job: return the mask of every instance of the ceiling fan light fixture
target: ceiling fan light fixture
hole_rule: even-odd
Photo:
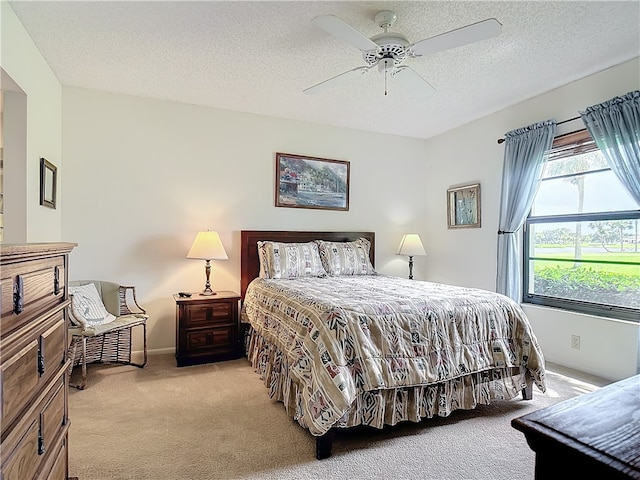
[[[379,73],[380,72],[385,72],[394,68],[395,67],[395,63],[393,58],[386,57],[388,58],[381,58],[377,64]]]
[[[400,64],[409,56],[409,40],[403,35],[398,33],[386,32],[371,37],[371,40],[380,46],[375,50],[363,51],[363,59],[370,65],[376,64],[380,59],[390,57],[394,59],[396,65]]]
[[[312,23],[332,35],[354,46],[360,50],[366,64],[333,77],[304,90],[308,94],[320,92],[357,74],[363,74],[377,66],[379,71],[384,73],[385,87],[385,96],[387,93],[387,77],[395,78],[397,83],[416,98],[425,98],[434,93],[434,88],[412,68],[403,64],[408,57],[412,59],[476,42],[498,36],[501,32],[502,25],[494,18],[487,19],[410,44],[405,35],[387,31],[396,21],[396,14],[388,9],[377,13],[374,20],[385,31],[370,38],[364,35],[339,18],[333,15],[323,15],[313,18]]]

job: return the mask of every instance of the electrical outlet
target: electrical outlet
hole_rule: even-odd
[[[571,348],[573,349],[580,350],[580,336],[576,335],[571,335]]]

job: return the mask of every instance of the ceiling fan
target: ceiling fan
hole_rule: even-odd
[[[417,98],[425,98],[436,90],[412,68],[404,64],[407,59],[426,55],[491,38],[500,34],[502,25],[494,18],[488,19],[413,43],[400,33],[389,32],[397,17],[394,11],[384,10],[376,14],[375,22],[385,31],[370,38],[363,35],[341,19],[333,15],[322,15],[312,19],[312,23],[323,30],[361,50],[366,65],[360,66],[319,83],[304,90],[305,94],[316,94],[340,84],[353,77],[366,74],[376,66],[380,72],[384,73],[385,85],[384,92],[387,96],[387,77]]]

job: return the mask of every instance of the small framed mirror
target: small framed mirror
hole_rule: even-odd
[[[46,206],[55,209],[56,207],[57,179],[57,167],[44,158],[40,158],[40,205]]]

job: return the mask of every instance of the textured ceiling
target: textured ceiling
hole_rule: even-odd
[[[167,100],[425,139],[640,55],[640,1],[630,1],[556,1],[467,2],[425,1],[418,2],[214,1],[119,1],[101,2],[10,1],[12,7],[63,86],[72,86]],[[361,52],[309,23],[317,15],[335,14],[368,37],[383,31],[373,21],[376,12],[387,8],[396,11],[398,20],[391,30],[403,33],[413,42],[492,17],[504,25],[500,37],[410,60],[406,62],[437,89],[433,96],[418,101],[389,85],[389,94],[384,96],[384,75],[374,71],[337,88],[313,96],[302,93],[305,88],[363,64]]]

